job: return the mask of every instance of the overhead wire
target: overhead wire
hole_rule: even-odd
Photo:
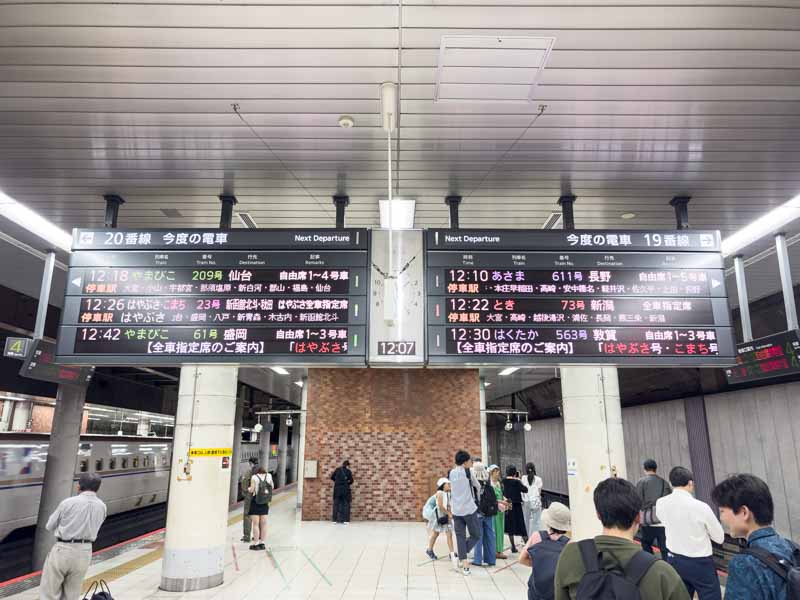
[[[319,206],[328,217],[332,216],[330,208],[320,201],[306,186],[294,172],[280,157],[271,147],[265,139],[261,136],[257,132],[240,111],[240,107],[238,103],[232,103],[231,106],[234,112],[238,117],[248,128],[251,132],[273,156],[279,163],[282,167],[296,182]]]

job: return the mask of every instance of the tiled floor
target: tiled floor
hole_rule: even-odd
[[[400,600],[525,600],[528,569],[511,561],[499,561],[496,568],[472,567],[472,577],[466,578],[455,572],[447,560],[429,561],[425,555],[426,531],[423,523],[355,523],[345,526],[324,522],[301,522],[295,517],[293,491],[277,497],[269,518],[268,551],[249,551],[247,545],[238,541],[241,535],[241,522],[229,526],[224,585],[210,590],[188,593],[169,593],[158,590],[161,567],[160,554],[147,555],[145,550],[135,550],[106,563],[100,562],[92,566],[89,576],[108,576],[114,597],[129,600],[147,599],[284,600],[312,599],[317,600]],[[39,597],[35,588],[11,597],[17,600],[33,600]],[[446,546],[442,538],[436,548],[437,553],[447,555]]]

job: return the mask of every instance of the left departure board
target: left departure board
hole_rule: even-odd
[[[594,364],[688,366],[725,366],[733,363],[734,347],[718,231],[614,231],[430,230],[426,231],[427,336],[429,365],[476,364]]]
[[[364,364],[366,354],[368,231],[360,229],[268,230],[75,230],[57,350],[58,360],[68,364],[118,365],[238,362],[313,364]]]

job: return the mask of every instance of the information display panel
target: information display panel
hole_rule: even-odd
[[[192,230],[76,230],[58,344],[58,359],[66,363],[113,365],[140,364],[178,364],[186,362],[245,362],[310,364],[364,364],[366,353],[368,234],[367,230],[236,230],[223,232]]]
[[[90,382],[94,372],[94,367],[88,367],[61,365],[56,363],[56,344],[41,339],[31,340],[31,347],[24,361],[19,373],[23,377],[60,384],[82,385]]]
[[[800,333],[796,330],[790,330],[737,345],[736,351],[736,365],[724,370],[729,384],[736,384],[775,378],[800,373]]]
[[[627,231],[528,231],[428,230],[427,235],[428,331],[429,363],[434,364],[520,364],[531,363],[724,366],[732,363],[734,348],[718,231],[669,232]]]

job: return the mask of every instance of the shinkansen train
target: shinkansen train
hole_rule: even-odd
[[[172,438],[115,436],[82,434],[76,461],[75,481],[82,472],[97,472],[103,479],[99,495],[107,505],[109,515],[165,502],[167,498],[172,449]],[[0,438],[0,541],[15,530],[36,524],[50,434],[24,433],[1,433]],[[238,474],[243,474],[248,467],[248,458],[258,457],[259,445],[255,443],[242,443],[242,454]],[[277,469],[277,459],[270,458],[269,471]]]

